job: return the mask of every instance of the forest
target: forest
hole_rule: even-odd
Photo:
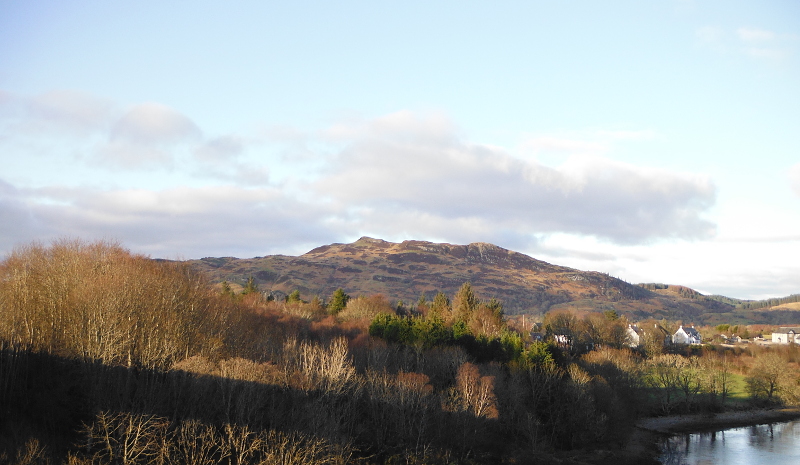
[[[421,296],[415,304],[391,303],[382,295],[348,296],[342,288],[329,296],[303,296],[294,292],[281,301],[272,300],[252,282],[237,294],[225,282],[218,286],[184,263],[152,260],[114,243],[59,240],[50,245],[33,244],[17,247],[0,264],[0,463],[29,464],[361,464],[596,463],[641,463],[641,458],[619,455],[637,419],[648,416],[800,403],[800,351],[795,345],[773,348],[708,345],[677,348],[664,344],[665,327],[679,322],[646,322],[641,347],[629,347],[628,322],[613,311],[601,313],[548,312],[538,324],[542,337],[533,339],[529,327],[505,316],[500,300],[483,301],[466,282],[455,295]]]

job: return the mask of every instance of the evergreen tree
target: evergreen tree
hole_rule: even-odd
[[[454,306],[453,310],[455,314],[456,321],[461,321],[468,322],[472,314],[479,304],[479,302],[473,291],[469,282],[465,282],[458,291],[454,299]]]
[[[299,290],[293,290],[286,298],[286,303],[300,303],[301,301]]]
[[[491,310],[494,315],[502,319],[504,312],[503,303],[495,298],[492,298],[486,305],[487,308]]]
[[[221,294],[225,296],[229,296],[233,297],[234,293],[230,285],[227,281],[223,281],[221,284],[222,289],[221,290]]]
[[[327,307],[328,313],[332,315],[335,315],[342,311],[346,306],[350,298],[350,296],[345,293],[342,288],[337,288],[334,292]]]
[[[448,315],[451,311],[451,305],[449,300],[445,294],[441,292],[438,292],[435,297],[431,305],[431,311],[435,313],[442,315]]]
[[[254,277],[250,276],[247,281],[243,291],[242,294],[246,294],[257,293],[259,292],[258,286],[255,282]]]

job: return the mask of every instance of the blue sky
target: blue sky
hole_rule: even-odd
[[[666,282],[741,298],[781,296],[800,292],[800,95],[800,2],[762,1],[380,2],[0,1],[0,254],[33,240],[45,242],[62,237],[117,240],[134,251],[158,257],[297,255],[324,243],[353,241],[364,234],[393,241],[416,239],[456,243],[489,242],[554,263],[609,273],[631,282]]]

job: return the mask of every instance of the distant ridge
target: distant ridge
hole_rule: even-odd
[[[506,314],[539,313],[555,309],[569,309],[579,311],[600,311],[612,309],[635,320],[649,318],[690,321],[696,323],[744,323],[758,320],[753,312],[743,313],[730,303],[706,296],[684,286],[644,284],[634,285],[600,272],[584,271],[553,264],[485,242],[477,242],[466,245],[411,240],[395,243],[371,237],[363,237],[354,242],[345,244],[337,243],[317,247],[300,256],[277,255],[245,259],[229,257],[194,259],[191,264],[207,274],[216,282],[227,281],[241,286],[251,275],[262,290],[281,296],[298,289],[306,300],[316,296],[326,300],[339,286],[351,295],[382,294],[391,300],[414,304],[423,292],[429,301],[440,291],[451,297],[464,282],[470,282],[476,294],[484,300],[495,298],[503,302]]]

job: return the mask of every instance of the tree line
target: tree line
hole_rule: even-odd
[[[789,296],[781,298],[773,298],[756,301],[745,301],[736,306],[738,308],[752,310],[777,306],[790,303],[795,303],[800,302],[800,294],[794,294]]]
[[[795,294],[780,298],[774,298],[758,300],[745,300],[718,295],[704,295],[692,289],[682,286],[671,285],[660,283],[641,283],[637,285],[648,290],[662,290],[671,289],[680,295],[685,298],[693,299],[714,300],[734,307],[738,309],[751,310],[773,307],[790,303],[795,303],[800,302],[800,294]]]

